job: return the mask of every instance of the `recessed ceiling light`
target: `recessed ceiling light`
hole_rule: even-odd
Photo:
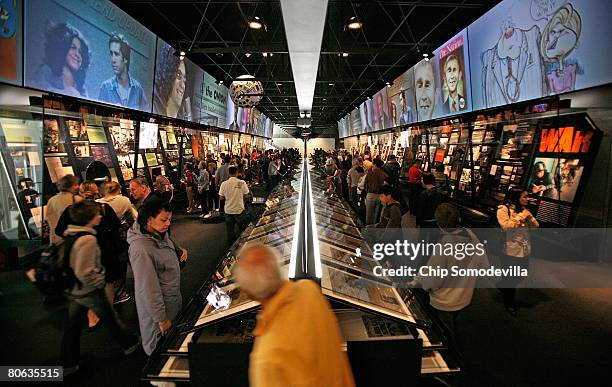
[[[248,22],[248,26],[252,29],[259,30],[265,27],[263,20],[257,16],[256,16]]]
[[[359,29],[363,27],[363,23],[356,17],[354,16],[350,18],[347,21],[345,25],[347,29],[348,28],[354,30]]]

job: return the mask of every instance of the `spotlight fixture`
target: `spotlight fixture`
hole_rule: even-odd
[[[264,29],[265,31],[267,29],[264,22],[260,17],[256,16],[255,17],[248,21],[248,24],[249,28],[253,29],[258,30]]]
[[[391,87],[391,83],[387,81],[386,83],[385,81],[385,85],[388,87]]]
[[[368,101],[371,101],[371,97],[369,95],[367,98]]]
[[[247,51],[244,55],[248,58],[252,55],[248,52]]]
[[[268,53],[267,52],[263,52],[262,55],[264,57],[268,57]]]
[[[284,84],[280,83],[277,83],[277,86],[281,86]]]
[[[330,83],[327,85],[331,86],[334,86],[334,83]]]
[[[424,53],[422,54],[425,61],[429,61],[429,55],[428,53]]]
[[[221,85],[225,82],[222,80],[221,80],[217,81],[218,86],[219,85]]]
[[[185,56],[186,56],[186,52],[185,51],[181,49],[176,49],[174,53],[174,56],[178,57],[181,61],[184,60]]]
[[[361,29],[363,27],[363,23],[355,16],[350,17],[345,24],[345,29],[347,28],[353,30]]]
[[[342,52],[338,53],[338,56],[341,57],[348,57],[349,55],[349,53],[347,52]]]

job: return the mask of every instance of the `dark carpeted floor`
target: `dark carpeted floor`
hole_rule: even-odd
[[[0,365],[59,365],[59,351],[63,326],[67,315],[66,303],[43,305],[41,294],[31,285],[22,271],[0,273],[0,292],[4,293],[0,298],[0,329],[2,339],[0,343]],[[102,328],[84,332],[81,341],[82,370],[66,379],[65,385],[94,386],[125,386],[148,385],[140,382],[140,374],[147,357],[142,350],[128,357],[123,356],[119,347]],[[186,247],[189,252],[189,262],[181,273],[181,290],[185,304],[193,296],[206,277],[210,275],[219,259],[227,249],[224,222],[204,224],[196,216],[176,215],[172,227],[172,234],[177,243]],[[118,313],[122,319],[134,332],[138,332],[138,321],[134,299],[117,307]],[[133,280],[129,279],[129,286],[133,288]]]
[[[465,374],[447,380],[454,385],[472,387],[609,385],[612,366],[612,358],[609,353],[612,346],[612,289],[577,289],[573,290],[525,289],[517,293],[522,305],[517,318],[509,316],[501,305],[495,290],[478,290],[470,307],[461,314],[458,338],[464,351]],[[39,294],[28,281],[22,271],[0,273],[0,333],[0,365],[58,365],[59,346],[67,309],[64,304],[43,305]],[[67,380],[66,385],[106,386],[126,386],[147,385],[138,379],[146,358],[142,351],[127,357],[122,356],[119,348],[102,328],[82,334],[82,348],[83,370]],[[185,303],[189,300],[227,249],[224,223],[204,224],[194,216],[177,215],[172,227],[172,233],[177,242],[188,248],[190,255],[189,265],[182,271],[181,288]],[[116,308],[121,317],[135,332],[138,328],[135,304],[131,301]]]

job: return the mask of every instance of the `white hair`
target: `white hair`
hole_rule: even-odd
[[[251,244],[244,247],[240,252],[240,257],[234,270],[234,276],[239,286],[246,291],[257,301],[265,300],[274,295],[283,284],[283,280],[279,266],[280,255],[277,250],[262,244]]]

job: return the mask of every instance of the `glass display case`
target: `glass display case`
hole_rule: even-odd
[[[571,108],[569,100],[549,98],[466,115],[449,120],[437,120],[428,125],[413,126],[409,132],[412,138],[414,159],[423,160],[423,170],[429,172],[441,164],[450,181],[450,196],[454,202],[494,217],[497,206],[503,202],[510,187],[521,187],[530,193],[530,206],[539,221],[546,225],[566,227],[574,224],[586,179],[592,168],[603,134],[584,109]]]
[[[252,340],[251,333],[255,325],[255,312],[260,304],[248,299],[237,286],[232,275],[232,269],[236,261],[236,255],[247,244],[264,244],[275,247],[280,253],[280,264],[282,275],[287,275],[291,252],[291,245],[296,217],[296,210],[301,188],[301,180],[288,178],[280,183],[267,198],[263,215],[254,225],[250,225],[240,236],[221,260],[211,277],[207,279],[192,300],[183,308],[172,330],[165,340],[161,342],[150,358],[143,372],[143,379],[185,381],[189,380],[188,344],[193,341],[232,342],[239,340]]]
[[[317,226],[319,248],[323,272],[320,281],[323,294],[328,298],[338,319],[344,339],[343,350],[347,341],[421,339],[423,343],[422,373],[436,375],[461,371],[453,351],[449,349],[442,332],[410,290],[398,288],[389,278],[373,276],[372,269],[378,264],[359,230],[362,225],[348,204],[336,197],[325,194],[323,182],[311,171],[312,202]],[[246,298],[234,281],[232,271],[239,250],[249,243],[262,243],[279,249],[281,271],[285,276],[288,271],[302,181],[294,178],[279,185],[266,200],[266,208],[260,220],[245,231],[225,255],[212,276],[202,286],[194,298],[184,308],[170,334],[160,343],[143,371],[143,379],[185,381],[190,381],[189,344],[231,343],[252,344],[259,304]]]
[[[0,239],[7,240],[21,240],[36,239],[41,236],[42,218],[41,196],[43,183],[42,130],[43,124],[40,113],[40,108],[20,107],[4,107],[0,113],[0,209]]]

